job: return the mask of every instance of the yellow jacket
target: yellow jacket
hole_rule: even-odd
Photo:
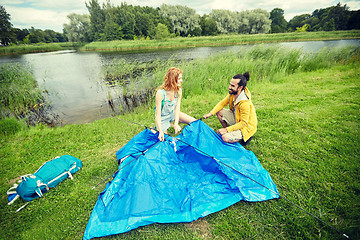
[[[253,136],[257,129],[257,117],[255,108],[251,100],[251,93],[246,86],[244,90],[249,99],[245,100],[235,101],[234,96],[229,94],[221,101],[211,110],[211,114],[214,115],[222,109],[228,104],[232,111],[236,110],[235,116],[236,124],[227,127],[227,131],[230,132],[237,130],[239,130],[242,132],[244,141],[246,141],[252,136]]]

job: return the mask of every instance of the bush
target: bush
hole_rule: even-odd
[[[0,134],[3,135],[11,135],[16,133],[26,128],[26,124],[14,118],[10,118],[6,119],[0,120]]]

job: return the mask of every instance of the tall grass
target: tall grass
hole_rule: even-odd
[[[184,91],[185,95],[192,96],[201,94],[209,90],[220,93],[224,91],[224,87],[228,84],[232,76],[239,73],[250,72],[250,81],[260,82],[265,81],[275,82],[280,78],[298,72],[309,72],[321,69],[330,69],[334,64],[341,63],[350,63],[354,61],[358,61],[360,49],[355,47],[333,48],[325,48],[313,54],[305,54],[300,50],[276,46],[260,46],[244,49],[239,52],[214,55],[205,60],[201,59],[190,63],[183,63],[179,65],[184,71]]]
[[[180,48],[208,46],[244,45],[248,44],[293,41],[305,41],[328,40],[351,39],[356,39],[360,38],[360,30],[352,30],[350,31],[317,32],[289,33],[266,34],[240,35],[230,35],[208,36],[186,38],[182,37],[174,38],[163,40],[122,40],[102,42],[92,42],[80,48],[81,51],[132,51],[136,50],[143,51],[155,49]]]
[[[2,46],[0,48],[0,55],[22,54],[27,53],[48,52],[52,51],[69,50],[76,49],[85,44],[81,43],[63,42],[61,43],[48,43],[28,44],[23,44],[19,45],[7,46],[6,47]]]
[[[31,109],[37,106],[43,102],[42,91],[38,87],[37,82],[33,75],[30,67],[22,66],[18,64],[5,64],[0,66],[0,110],[1,114],[0,118],[3,118],[13,116],[19,118],[27,113]]]
[[[295,49],[284,47],[277,45],[270,46],[262,45],[257,45],[250,48],[245,48],[236,53],[231,52],[213,55],[205,59],[194,60],[190,62],[186,61],[177,61],[173,59],[164,62],[160,61],[146,63],[129,63],[124,60],[116,60],[104,69],[105,80],[112,86],[121,86],[122,90],[121,94],[135,96],[140,94],[144,91],[153,91],[157,86],[161,85],[165,74],[168,68],[174,66],[178,67],[184,71],[183,77],[184,97],[200,95],[209,92],[222,93],[229,82],[232,76],[249,70],[251,82],[275,82],[282,77],[299,72],[309,72],[321,69],[330,69],[334,64],[341,63],[347,64],[358,60],[360,48],[353,47],[331,48],[324,48],[314,53],[305,53],[300,49]],[[154,94],[148,94],[147,101],[151,104],[154,100]]]

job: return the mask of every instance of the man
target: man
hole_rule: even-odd
[[[217,131],[222,137],[223,141],[228,143],[232,143],[240,141],[246,142],[253,136],[257,129],[257,118],[255,109],[253,104],[251,100],[251,94],[246,86],[250,76],[248,72],[242,74],[238,74],[233,77],[230,82],[229,87],[229,94],[212,109],[209,113],[204,115],[203,118],[205,119],[212,116],[216,114],[220,122],[223,127]],[[229,105],[229,109],[224,109],[225,105]]]

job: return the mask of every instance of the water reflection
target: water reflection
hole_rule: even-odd
[[[166,61],[170,59],[179,60],[188,60],[201,58],[205,58],[213,54],[230,51],[236,52],[242,49],[251,47],[254,45],[236,45],[238,46],[215,47],[202,47],[183,49],[154,51],[138,53],[97,53],[93,52],[87,53],[81,53],[74,51],[64,51],[45,53],[26,54],[15,56],[4,56],[0,57],[0,64],[7,63],[17,63],[31,66],[40,87],[45,88],[48,92],[48,100],[52,107],[54,112],[58,114],[63,124],[74,123],[87,123],[108,116],[112,114],[111,103],[109,106],[109,101],[112,100],[113,106],[122,102],[114,102],[114,96],[121,95],[122,89],[106,86],[103,81],[102,68],[110,64],[115,60],[122,60],[132,63],[139,63],[157,61]],[[285,42],[278,45],[293,48],[301,49],[305,52],[314,52],[324,47],[341,47],[349,45],[360,46],[360,40],[338,40],[336,41]],[[130,104],[136,104],[132,98],[126,100]],[[274,44],[263,44],[266,45],[276,45]]]

